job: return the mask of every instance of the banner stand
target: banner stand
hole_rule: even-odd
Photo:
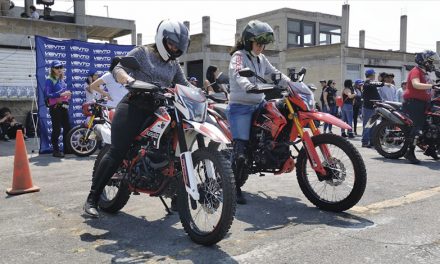
[[[38,123],[37,122],[34,118],[34,113],[33,115],[34,110],[34,106],[38,113],[37,89],[38,89],[36,85],[34,83],[34,76],[36,79],[36,69],[31,66],[30,67],[30,73],[28,77],[30,78],[31,82],[31,86],[34,91],[34,94],[31,106],[31,115],[32,123],[35,133],[34,139],[34,143],[36,142],[39,149],[40,144],[40,140],[37,131],[38,127]],[[37,64],[36,61],[36,55],[34,47],[32,44],[32,39],[31,41],[32,36],[28,36],[31,53],[32,56],[34,61],[34,64],[35,68]],[[30,152],[34,153],[37,151],[33,148]]]

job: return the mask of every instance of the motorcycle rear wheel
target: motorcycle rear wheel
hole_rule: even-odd
[[[384,157],[390,159],[396,159],[400,158],[404,156],[409,146],[410,142],[407,141],[406,138],[404,127],[398,125],[392,124],[388,121],[384,121],[377,125],[374,133],[372,138],[374,147],[379,154]],[[396,134],[402,134],[403,139],[397,141],[394,139],[390,138],[390,136],[396,136]]]
[[[129,191],[128,184],[122,180],[122,177],[112,177],[108,182],[104,189],[102,193],[98,204],[100,208],[104,211],[108,213],[116,213],[122,209],[127,203],[130,197],[131,192]],[[101,161],[103,157],[110,149],[110,145],[105,145],[98,155],[95,161],[93,169],[93,177],[96,177],[96,172]],[[116,170],[115,175],[121,172],[121,166]]]
[[[84,157],[92,155],[97,149],[99,145],[99,141],[95,138],[94,139],[90,138],[85,138],[87,130],[87,128],[82,125],[79,125],[72,128],[69,132],[67,137],[70,149],[72,153],[80,157]],[[91,133],[95,134],[93,131]]]
[[[192,153],[192,157],[197,180],[197,185],[200,196],[199,201],[195,201],[186,191],[182,176],[179,176],[178,183],[178,192],[177,203],[180,219],[185,231],[193,241],[199,244],[208,246],[217,243],[226,235],[232,224],[234,218],[236,207],[236,192],[234,179],[230,163],[219,152],[205,148],[201,148]],[[208,172],[210,168],[206,165],[213,166],[213,177],[209,177]]]
[[[366,188],[367,176],[365,165],[363,160],[360,154],[357,150],[350,142],[339,136],[331,134],[320,134],[322,135],[313,136],[312,140],[318,153],[318,155],[326,171],[330,174],[331,178],[319,178],[314,170],[310,165],[306,151],[303,147],[298,156],[296,165],[297,173],[297,180],[302,191],[309,201],[322,210],[337,212],[341,212],[349,209],[355,205],[361,198]],[[319,146],[327,145],[332,156],[329,161],[325,161]],[[338,191],[342,195],[337,195]]]

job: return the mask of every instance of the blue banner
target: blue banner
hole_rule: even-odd
[[[58,40],[37,36],[35,37],[36,53],[36,67],[37,89],[38,109],[40,133],[40,149],[39,153],[51,153],[53,149],[51,144],[52,124],[48,109],[45,104],[44,99],[45,80],[49,76],[50,70],[50,65],[53,60],[59,60],[65,66],[65,81],[72,95],[69,105],[69,111],[70,123],[72,127],[84,122],[86,117],[82,113],[82,105],[85,101],[85,92],[84,88],[87,77],[90,70],[95,70],[100,76],[109,69],[112,58],[116,56],[124,56],[135,47],[132,45],[121,45],[102,43],[92,43],[76,40]],[[62,150],[62,132],[59,141]]]

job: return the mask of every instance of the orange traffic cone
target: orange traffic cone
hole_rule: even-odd
[[[22,132],[21,130],[17,130],[16,137],[16,141],[14,163],[14,167],[12,188],[7,189],[6,193],[10,195],[14,195],[32,192],[36,192],[41,189],[37,186],[33,186],[31,177],[30,173],[29,164],[27,156],[27,152]]]

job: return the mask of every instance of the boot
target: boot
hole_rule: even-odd
[[[92,217],[97,218],[99,217],[98,206],[98,199],[97,199],[95,194],[94,191],[90,191],[90,192],[85,203],[83,208],[85,213],[88,215]]]
[[[241,189],[242,184],[243,186],[242,178],[243,170],[245,170],[246,163],[247,157],[247,153],[248,141],[242,140],[234,140],[233,143],[233,155],[231,156],[232,160],[232,167],[234,174],[236,184],[237,192],[237,203],[240,204],[246,204],[246,199],[244,198]]]
[[[241,188],[239,187],[237,187],[237,191],[236,200],[237,204],[246,204],[247,202],[247,201],[242,193]]]
[[[431,156],[434,160],[438,160],[440,159],[437,154],[436,151],[435,147],[431,146],[430,146],[425,150],[424,155],[429,156]]]
[[[404,156],[408,161],[409,163],[414,164],[419,164],[420,162],[421,161],[417,159],[414,152],[415,151],[415,147],[414,145],[410,145],[408,149]]]

